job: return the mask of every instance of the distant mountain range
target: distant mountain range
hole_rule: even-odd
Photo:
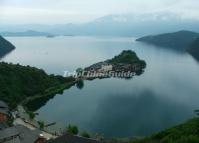
[[[137,41],[145,42],[151,44],[158,46],[163,47],[169,48],[182,51],[182,50],[186,50],[186,48],[190,46],[193,41],[198,37],[199,37],[199,33],[197,33],[189,31],[178,31],[178,32],[162,34],[158,35],[154,35],[147,36],[137,39]]]
[[[2,37],[0,35],[0,58],[1,58],[10,52],[15,49],[15,46],[11,44],[11,43]]]
[[[30,30],[23,32],[0,32],[0,35],[8,37],[12,36],[10,37],[14,36],[12,37],[16,36],[18,37],[29,36],[33,37],[36,36],[45,36],[52,35],[52,34],[45,32],[41,32]]]
[[[164,48],[166,48],[183,52],[189,52],[193,57],[199,61],[199,33],[188,31],[178,31],[178,32],[162,34],[158,35],[152,35],[143,37],[136,40],[137,41],[143,42],[151,44]]]
[[[168,13],[151,13],[153,14],[132,15],[134,14],[111,15],[106,16],[99,18],[87,23],[77,24],[71,24],[73,23],[65,24],[47,25],[37,24],[15,25],[0,25],[0,33],[5,31],[12,32],[20,32],[30,30],[36,31],[40,31],[46,33],[50,33],[56,35],[63,35],[98,36],[131,36],[138,37],[150,34],[167,33],[167,32],[178,31],[182,29],[199,32],[198,24],[199,20],[183,19],[179,18],[179,16]]]

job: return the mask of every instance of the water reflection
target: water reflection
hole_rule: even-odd
[[[110,95],[100,100],[95,113],[90,121],[91,125],[90,130],[102,133],[106,136],[111,137],[128,137],[137,135],[141,136],[148,135],[154,132],[156,132],[167,127],[174,125],[180,121],[183,121],[183,119],[191,114],[191,109],[185,105],[179,102],[175,102],[165,97],[161,97],[157,95],[153,92],[149,90],[146,90],[140,93],[134,93],[127,95]]]
[[[31,100],[26,103],[25,104],[25,105],[28,109],[29,110],[34,112],[38,110],[42,107],[45,106],[48,101],[52,99],[57,95],[60,94],[61,96],[64,92],[64,90],[61,91],[58,91],[60,92],[56,94],[52,94],[45,96],[37,98],[35,98]],[[72,85],[70,86],[68,86],[65,90],[67,90],[71,88],[71,86],[74,86]]]
[[[78,80],[77,84],[76,82],[76,86],[78,89],[82,89],[84,86],[84,81],[82,80]]]
[[[11,53],[16,49],[14,49],[6,53],[2,54],[0,52],[0,61]]]

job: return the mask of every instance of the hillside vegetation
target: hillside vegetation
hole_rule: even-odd
[[[199,61],[199,38],[197,38],[191,45],[187,50],[193,57]]]
[[[199,60],[199,33],[197,33],[189,31],[178,31],[180,32],[170,33],[163,34],[152,36],[147,36],[137,39],[137,41],[143,42],[155,45],[156,46],[163,47],[165,48],[174,50],[182,52],[187,52],[193,56],[198,62]]]
[[[131,50],[123,50],[125,51],[121,51],[123,52],[113,58],[107,61],[108,63],[113,64],[123,63],[124,64],[130,64],[139,63],[145,65],[146,65],[145,61],[139,59],[139,58],[135,52]]]
[[[185,51],[192,43],[198,36],[199,38],[199,33],[197,33],[189,31],[178,31],[180,32],[169,33],[157,35],[151,36],[147,36],[137,39],[137,41],[139,41],[151,44],[162,47],[169,48],[175,50]]]
[[[46,74],[43,70],[28,66],[22,66],[18,64],[10,64],[2,62],[0,64],[0,86],[1,84],[0,93],[0,100],[7,102],[10,106],[12,108],[16,107],[17,104],[20,103],[28,97],[31,97],[39,94],[43,94],[50,88],[55,87],[59,88],[58,87],[69,82],[73,82],[75,78],[65,78],[61,76],[49,75]]]
[[[130,142],[133,143],[199,143],[199,118],[194,118],[182,124],[165,130],[155,134],[149,137],[135,141]]]
[[[0,58],[4,56],[8,53],[15,49],[15,46],[13,45],[8,41],[1,36],[0,37]]]

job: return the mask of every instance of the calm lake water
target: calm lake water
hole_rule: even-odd
[[[112,78],[108,79],[98,79],[91,81],[84,81],[84,86],[81,90],[74,86],[51,99],[42,107],[37,111],[39,114],[38,119],[44,120],[50,122],[54,121],[64,126],[70,123],[77,125],[81,130],[85,130],[94,133],[101,133],[108,137],[121,137],[140,136],[147,135],[180,123],[194,116],[193,110],[199,108],[199,75],[199,63],[194,60],[190,55],[163,49],[142,43],[136,42],[134,38],[118,38],[96,37],[57,37],[53,38],[37,37],[10,37],[6,38],[13,43],[17,47],[14,51],[5,57],[3,61],[18,63],[25,65],[29,65],[44,69],[47,73],[51,73],[63,75],[64,70],[73,71],[80,67],[85,67],[97,62],[111,58],[125,49],[130,49],[135,51],[139,57],[147,62],[147,66],[144,73],[129,80]]]

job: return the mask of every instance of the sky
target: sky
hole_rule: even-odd
[[[159,13],[163,12],[178,15],[183,18],[195,19],[199,19],[199,0],[0,0],[0,24],[51,24],[79,23],[83,23],[88,22],[100,17],[108,15],[121,14],[128,14],[137,15]]]

